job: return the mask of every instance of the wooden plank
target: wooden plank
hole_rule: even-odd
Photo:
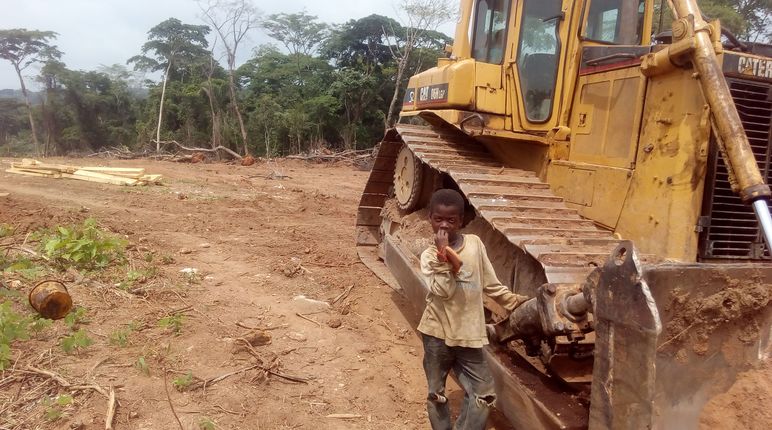
[[[87,166],[85,167],[81,167],[81,170],[96,171],[96,172],[111,173],[121,172],[132,173],[144,173],[146,168],[135,168],[113,167],[91,167]]]
[[[5,170],[5,172],[30,176],[43,177],[51,178],[56,176],[52,173],[47,173],[30,171],[16,168],[10,168]]]
[[[381,222],[381,208],[371,208],[361,207],[358,209],[357,222],[356,226],[380,226]]]
[[[104,174],[112,176],[125,178],[136,179],[140,179],[145,174],[143,173],[118,172],[104,172],[85,169],[78,169],[81,171],[96,173]]]
[[[40,170],[57,171],[64,171],[69,173],[73,173],[80,168],[78,166],[58,164],[54,164],[42,163],[36,160],[27,159],[23,159],[21,163],[12,163],[12,167],[30,169]]]
[[[124,178],[93,172],[78,170],[74,174],[62,173],[62,177],[87,181],[117,185],[127,185],[131,186],[136,185],[140,182],[136,179]]]
[[[135,179],[138,179],[143,176],[146,172],[144,168],[121,168],[99,167],[83,167],[79,170],[108,174],[116,176],[127,177]]]
[[[157,174],[153,174],[151,175],[144,175],[139,178],[139,180],[147,182],[159,182],[163,179],[163,175]]]

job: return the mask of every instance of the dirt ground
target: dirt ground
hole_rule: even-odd
[[[13,225],[18,233],[96,218],[100,226],[125,237],[134,255],[146,255],[158,272],[137,282],[137,288],[125,289],[86,281],[71,273],[63,275],[77,306],[87,308],[85,327],[94,344],[75,354],[64,354],[58,342],[67,330],[61,321],[31,340],[14,344],[14,369],[0,373],[0,429],[104,429],[107,399],[92,389],[75,389],[76,384],[114,387],[118,404],[114,424],[118,429],[427,429],[421,343],[402,313],[408,305],[358,261],[354,245],[355,207],[368,174],[347,165],[316,165],[298,161],[262,162],[250,167],[221,164],[182,164],[143,160],[59,159],[46,161],[72,164],[145,167],[148,173],[165,175],[164,185],[132,188],[62,179],[35,178],[0,172],[0,208],[0,222]],[[158,325],[160,318],[181,314],[179,334]],[[122,327],[132,327],[125,346],[111,344],[110,337]],[[193,383],[183,391],[174,390],[173,381],[186,378]],[[72,394],[72,402],[65,405],[50,404],[61,394]],[[508,428],[499,414],[488,427],[498,429]],[[58,382],[38,370],[54,372],[65,380]],[[452,388],[451,397],[457,404],[461,397],[458,388]],[[23,282],[15,286],[25,295],[31,285]],[[63,413],[58,417],[45,416],[53,408]],[[194,275],[181,274],[182,269],[195,269]],[[245,338],[254,346],[243,346]]]

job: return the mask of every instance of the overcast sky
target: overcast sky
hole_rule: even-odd
[[[64,54],[62,59],[69,69],[94,70],[101,65],[124,64],[129,57],[140,53],[140,47],[146,40],[148,29],[172,16],[185,23],[200,24],[199,9],[195,0],[0,0],[0,28],[21,28],[56,31],[59,35],[55,43]],[[304,9],[310,14],[318,16],[320,21],[331,23],[340,23],[375,13],[395,17],[394,0],[252,0],[256,7],[265,14],[298,12]],[[11,64],[6,61],[0,61],[0,88],[19,88],[19,82]],[[251,35],[251,46],[267,43],[270,39],[258,30]],[[252,50],[249,46],[240,56],[245,59]],[[445,26],[442,30],[451,34],[453,26]],[[26,76],[37,74],[36,70],[26,70]],[[24,78],[28,85],[34,86],[31,78]]]

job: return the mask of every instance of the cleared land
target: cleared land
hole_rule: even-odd
[[[54,372],[71,385],[94,385],[115,390],[117,402],[114,428],[179,429],[170,402],[184,428],[261,429],[427,429],[421,343],[402,313],[407,309],[403,299],[358,262],[354,246],[355,207],[368,174],[345,164],[323,165],[287,160],[246,167],[221,164],[182,164],[141,160],[51,159],[46,162],[91,166],[140,167],[165,178],[162,186],[130,187],[0,173],[0,223],[14,226],[14,233],[0,243],[19,245],[30,231],[78,223],[92,216],[101,228],[126,238],[128,263],[84,278],[71,271],[59,276],[66,281],[76,305],[85,308],[85,317],[76,323],[95,343],[67,355],[60,346],[61,339],[73,331],[60,320],[25,342],[14,342],[14,369],[0,373],[0,428],[104,429],[108,398],[92,389],[76,390],[32,369]],[[25,295],[32,284],[23,278],[4,277],[5,283]],[[500,416],[495,416],[489,428],[506,429]],[[453,387],[450,398],[457,405],[462,393]]]

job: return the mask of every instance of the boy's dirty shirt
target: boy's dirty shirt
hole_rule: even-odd
[[[459,273],[454,276],[449,263],[438,260],[436,246],[432,245],[421,254],[421,269],[429,288],[426,307],[418,327],[421,333],[443,339],[448,346],[480,348],[488,344],[483,307],[483,294],[490,297],[510,312],[527,298],[513,293],[499,282],[488,257],[484,245],[476,235],[464,234],[462,247],[456,251],[463,263]]]

